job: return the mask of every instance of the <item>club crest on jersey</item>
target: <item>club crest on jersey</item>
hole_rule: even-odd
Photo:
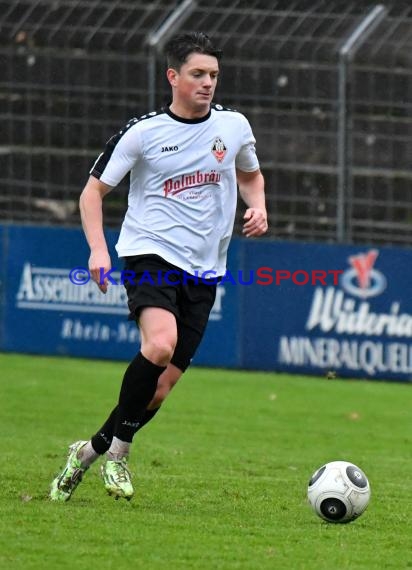
[[[220,164],[223,160],[227,152],[227,149],[224,143],[221,138],[217,137],[214,142],[212,146],[212,152],[215,157]]]

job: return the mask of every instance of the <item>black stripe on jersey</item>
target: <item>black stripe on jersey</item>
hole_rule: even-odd
[[[89,174],[99,179],[103,173],[111,157],[116,146],[120,140],[129,129],[137,123],[163,113],[165,111],[161,110],[152,112],[137,118],[130,119],[126,126],[120,130],[117,134],[113,135],[107,142],[104,151],[99,156],[90,170]]]

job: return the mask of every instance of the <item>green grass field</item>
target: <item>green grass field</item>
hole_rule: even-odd
[[[185,570],[336,569],[400,569],[412,567],[411,511],[412,507],[411,387],[404,384],[332,380],[272,374],[190,368],[153,422],[136,436],[130,463],[137,494],[132,502],[115,501],[105,494],[97,464],[89,471],[70,502],[61,505],[48,502],[48,485],[64,461],[67,445],[77,439],[88,438],[99,425],[116,400],[124,363],[0,354],[1,441],[0,568],[10,570],[94,568],[105,569]],[[307,507],[306,488],[311,474],[322,462],[345,458],[360,465],[369,477],[373,496],[367,512],[348,526],[324,523]]]

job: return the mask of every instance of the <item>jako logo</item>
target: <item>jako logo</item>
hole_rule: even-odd
[[[364,299],[380,295],[386,288],[387,282],[385,276],[380,272],[373,268],[376,260],[379,254],[378,250],[370,250],[369,252],[349,257],[349,262],[352,268],[344,272],[341,278],[341,284],[344,290],[349,294]]]
[[[176,145],[172,145],[174,146],[162,146],[161,151],[162,153],[167,152],[179,151],[178,150],[178,146]]]

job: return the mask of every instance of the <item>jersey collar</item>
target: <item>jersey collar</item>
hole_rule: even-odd
[[[171,111],[169,107],[170,103],[164,107],[164,111],[174,120],[187,124],[194,124],[201,123],[209,119],[211,115],[211,107],[208,112],[205,116],[199,118],[189,119],[180,117],[175,114]]]

